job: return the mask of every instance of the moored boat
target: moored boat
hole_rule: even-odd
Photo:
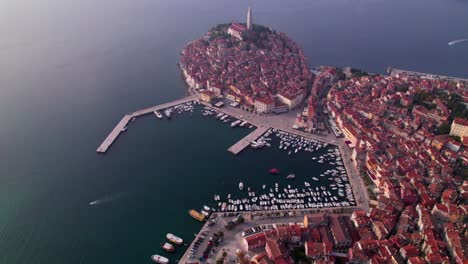
[[[167,233],[166,236],[167,239],[172,242],[178,245],[181,245],[183,243],[183,239],[182,239],[179,237],[171,233]]]
[[[242,190],[243,190],[243,184],[241,181],[239,184],[239,189]]]
[[[162,244],[161,245],[162,249],[166,251],[167,252],[171,252],[175,251],[175,247],[171,244],[167,242],[166,242]]]
[[[205,215],[202,215],[204,214],[198,212],[198,211],[191,209],[193,210],[189,210],[189,212],[190,216],[191,216],[195,219],[199,221],[204,221],[205,219]]]
[[[171,110],[167,109],[165,109],[164,112],[167,118],[170,119],[171,117]]]
[[[159,119],[162,119],[163,118],[162,114],[158,111],[155,110],[154,113]]]
[[[169,259],[168,259],[165,257],[158,255],[152,255],[151,257],[154,262],[164,264],[169,263]]]
[[[231,123],[231,127],[235,127],[239,125],[242,121],[241,120],[237,120]]]

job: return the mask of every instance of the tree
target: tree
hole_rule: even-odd
[[[440,125],[437,129],[437,134],[441,135],[448,134],[450,131],[450,125],[448,123],[444,123]]]

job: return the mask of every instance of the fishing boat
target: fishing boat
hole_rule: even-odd
[[[166,242],[162,244],[161,245],[162,249],[166,251],[167,252],[171,252],[175,251],[175,247],[171,244],[167,242]]]
[[[203,221],[205,220],[205,215],[202,215],[204,214],[198,212],[198,211],[191,209],[193,210],[189,210],[189,212],[190,216],[191,216],[195,219],[202,222]]]
[[[159,119],[162,119],[163,117],[161,113],[155,110],[154,113]]]
[[[269,173],[272,174],[279,174],[280,172],[281,171],[277,168],[273,168],[269,170]]]
[[[165,257],[158,255],[152,255],[151,257],[154,262],[164,264],[169,263],[169,259],[168,259]]]
[[[183,239],[182,239],[179,237],[171,233],[167,233],[166,236],[167,239],[172,242],[178,245],[181,245],[183,243]]]

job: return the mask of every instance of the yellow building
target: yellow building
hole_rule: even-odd
[[[467,120],[460,118],[456,118],[452,123],[450,133],[451,136],[458,136],[462,138],[468,136],[468,120]]]
[[[216,97],[214,93],[214,92],[207,90],[200,92],[200,100],[206,102],[211,103],[211,101]]]

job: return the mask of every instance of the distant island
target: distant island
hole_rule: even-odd
[[[297,107],[305,98],[312,81],[312,75],[304,53],[299,45],[285,34],[275,31],[268,27],[251,23],[252,15],[250,7],[247,16],[247,23],[238,23],[220,24],[214,27],[201,38],[189,43],[181,52],[180,66],[185,80],[191,92],[197,92],[208,102],[221,95],[231,101],[240,105],[243,109],[260,113],[281,113]]]

